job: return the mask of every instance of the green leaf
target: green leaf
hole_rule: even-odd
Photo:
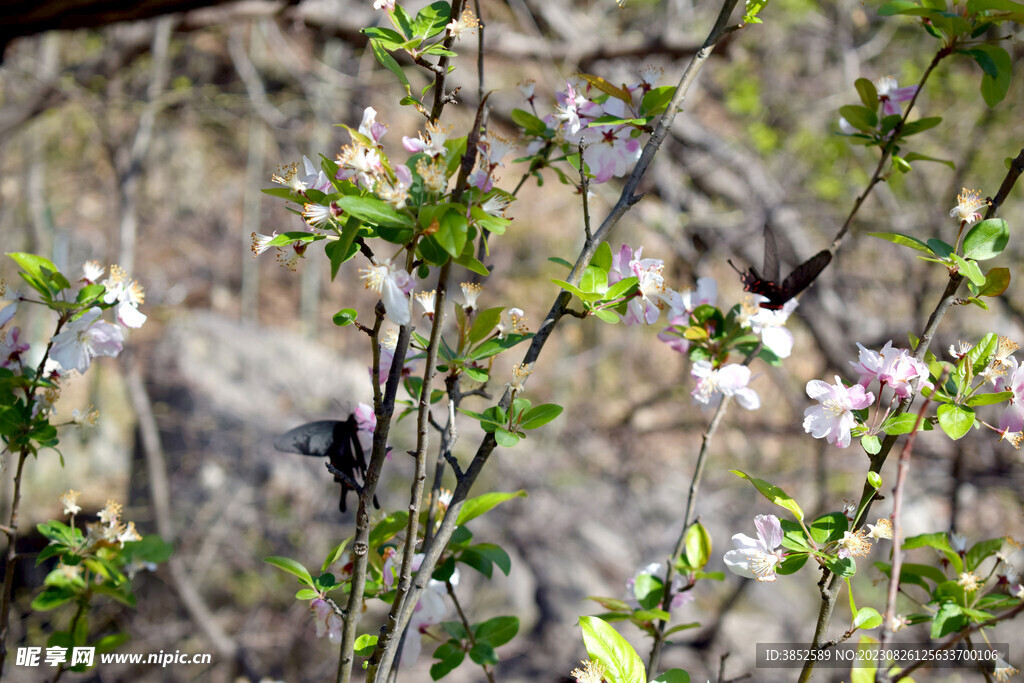
[[[924,253],[930,254],[934,253],[930,247],[922,241],[916,238],[898,233],[872,232],[867,235],[886,240],[902,246],[906,246]]]
[[[433,657],[439,661],[433,663],[430,669],[430,673],[432,680],[438,680],[445,677],[462,663],[465,657],[465,652],[459,647],[459,643],[449,641],[440,645],[435,651]]]
[[[588,265],[585,269],[581,278],[579,288],[588,293],[595,293],[603,295],[608,288],[607,281],[607,271],[593,265]]]
[[[842,578],[852,578],[856,573],[856,562],[851,558],[838,558],[833,560],[827,560],[825,564],[833,573]]]
[[[910,136],[928,130],[937,126],[942,122],[942,117],[927,117],[907,122],[903,127],[901,131],[901,136]]]
[[[993,108],[1006,97],[1011,83],[1012,75],[1012,59],[1005,49],[994,45],[982,44],[975,47],[972,54],[985,71],[986,67],[978,57],[977,52],[985,53],[990,64],[994,66],[998,75],[994,76],[990,75],[991,65],[982,77],[980,91],[988,107]]]
[[[869,471],[867,475],[867,482],[876,490],[880,489],[882,485],[882,479],[878,472],[873,471]]]
[[[882,616],[876,609],[869,607],[864,607],[859,609],[853,621],[852,629],[873,629],[879,626],[884,622]]]
[[[310,587],[313,587],[313,580],[307,569],[300,563],[290,558],[279,556],[271,556],[264,559],[265,562],[297,577],[301,582]]]
[[[340,326],[346,326],[354,323],[357,317],[357,310],[348,308],[339,310],[332,318],[335,325]]]
[[[557,418],[563,412],[563,407],[556,404],[542,404],[529,409],[522,417],[519,426],[525,430],[530,430],[535,429]]]
[[[73,588],[64,586],[46,586],[41,593],[32,600],[31,605],[32,609],[38,611],[48,611],[56,608],[75,598],[76,592]]]
[[[377,60],[386,68],[393,73],[405,89],[406,95],[411,95],[411,89],[410,84],[402,68],[392,56],[388,52],[379,41],[371,39],[370,43],[372,51]]]
[[[751,482],[759,492],[774,504],[789,510],[801,521],[804,517],[804,513],[798,504],[787,494],[780,488],[762,479],[754,478],[739,470],[730,470],[730,472]]]
[[[940,258],[948,258],[953,252],[953,246],[939,239],[933,238],[927,240],[927,245],[934,254]]]
[[[914,152],[912,152],[905,155],[904,159],[909,162],[918,161],[927,161],[939,163],[946,165],[952,169],[955,169],[955,163],[952,161],[926,155]]]
[[[532,135],[538,135],[542,136],[547,130],[547,126],[544,121],[529,112],[519,109],[514,109],[511,114],[512,121],[524,129],[527,134]]]
[[[979,542],[972,546],[968,551],[965,557],[965,569],[968,571],[973,571],[986,559],[997,553],[1002,549],[1005,539],[1001,537]]]
[[[442,0],[431,4],[419,11],[413,23],[412,28],[414,35],[426,38],[430,38],[442,32],[450,20],[450,4]]]
[[[874,435],[864,435],[860,441],[862,447],[867,454],[874,455],[880,452],[881,443],[878,437]]]
[[[997,267],[990,270],[986,275],[986,280],[984,285],[980,286],[977,295],[987,297],[995,297],[1001,295],[1008,287],[1010,283],[1011,277],[1009,268],[1003,267]]]
[[[519,627],[519,619],[514,616],[498,616],[473,627],[474,636],[477,642],[482,642],[496,648],[508,642],[517,634]]]
[[[1009,230],[1005,220],[997,217],[979,222],[973,226],[964,238],[963,245],[964,257],[978,261],[990,259],[1000,254],[1005,248],[1009,239]]]
[[[651,680],[651,683],[690,683],[690,676],[685,670],[674,668],[664,672]],[[682,628],[690,628],[700,625],[699,624],[683,624]],[[675,627],[664,634],[667,635],[673,631],[681,628],[679,627]]]
[[[373,197],[363,197],[350,195],[337,199],[337,204],[347,213],[373,225],[389,227],[414,228],[415,224],[412,218],[405,214],[401,213],[385,202]]]
[[[1005,391],[1007,392],[989,393],[981,393],[973,395],[966,401],[966,405],[972,407],[997,404],[1010,400],[1013,395],[1013,392]]]
[[[646,683],[646,677],[643,663],[632,646],[613,628],[598,617],[584,616],[579,619],[582,628],[585,647],[591,658],[602,664],[611,683]]]
[[[391,539],[396,535],[406,529],[408,521],[408,511],[397,511],[380,520],[372,529],[369,536],[368,542],[371,549],[379,547]]]
[[[839,540],[849,528],[848,520],[842,512],[832,512],[820,516],[813,521],[810,526],[811,537],[820,545]]]
[[[700,522],[695,522],[686,531],[684,537],[684,546],[683,557],[679,559],[685,563],[686,568],[690,570],[702,569],[709,561],[712,551],[712,540],[710,535]]]
[[[981,271],[976,261],[965,259],[956,254],[950,254],[950,257],[957,265],[961,274],[967,278],[978,287],[983,286],[986,281],[986,277]]]
[[[378,635],[363,634],[358,636],[354,644],[354,650],[356,655],[362,657],[367,657],[371,655],[377,644],[378,640]]]
[[[500,661],[493,647],[486,643],[478,642],[472,646],[469,652],[470,659],[477,664],[481,666],[492,666],[497,665]]]
[[[510,448],[518,444],[521,437],[514,433],[503,427],[499,427],[495,429],[494,434],[495,439],[498,444],[503,447]]]
[[[892,0],[883,5],[878,11],[879,16],[910,15],[920,15],[930,11],[909,0]]]
[[[513,492],[494,492],[488,493],[472,498],[466,500],[461,509],[456,523],[460,526],[485,513],[502,503],[513,498],[524,498],[528,496],[525,490],[521,490]]]
[[[938,639],[951,634],[959,632],[969,625],[969,620],[967,616],[963,614],[963,610],[960,606],[950,602],[945,602],[940,605],[938,612],[934,615],[931,631],[931,638]]]
[[[500,321],[503,310],[502,306],[486,309],[478,312],[468,334],[469,341],[474,344],[486,338]]]
[[[454,263],[470,271],[483,276],[489,276],[490,272],[484,264],[478,260],[471,254],[464,253],[454,260]]]
[[[653,88],[644,95],[641,102],[640,111],[643,115],[648,116],[656,115],[662,113],[674,97],[676,86],[661,86]]]
[[[865,78],[858,78],[855,82],[855,87],[865,107],[873,111],[877,110],[878,102],[878,96],[877,91],[873,83],[869,80]]]
[[[405,42],[405,38],[394,30],[382,27],[368,27],[361,29],[362,33],[372,39],[377,41],[385,48],[389,50],[396,50]]]
[[[851,125],[855,128],[862,131],[869,132],[874,131],[878,124],[878,117],[875,111],[867,107],[856,105],[846,105],[839,108],[839,114]]]
[[[970,408],[953,404],[942,404],[937,411],[940,426],[949,437],[954,440],[958,440],[968,433],[973,425],[975,420],[975,413]]]
[[[902,414],[890,416],[882,425],[882,430],[888,435],[897,435],[906,434],[912,432],[918,416],[914,413],[902,413]],[[921,429],[927,429],[931,426],[926,420],[922,420]]]

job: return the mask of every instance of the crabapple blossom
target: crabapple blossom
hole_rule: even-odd
[[[858,342],[856,346],[860,349],[859,362],[849,362],[860,373],[859,384],[865,387],[875,378],[884,386],[890,386],[901,400],[913,395],[913,381],[920,378],[922,386],[931,387],[932,383],[927,380],[929,372],[927,365],[916,359],[905,349],[893,348],[891,340],[878,352],[870,351]]]
[[[430,579],[417,604],[408,624],[405,639],[400,656],[400,661],[405,665],[410,665],[418,659],[421,649],[421,634],[430,626],[440,623],[448,612],[446,601],[447,589],[445,582]],[[383,580],[385,587],[390,589],[394,584],[401,565],[401,555],[392,552],[385,561],[383,568]],[[411,566],[412,573],[418,571],[425,556],[421,553],[414,556]],[[455,587],[459,582],[459,572],[457,568],[448,581]]]
[[[760,582],[771,582],[777,580],[776,567],[785,558],[780,547],[783,536],[780,520],[775,515],[757,515],[754,521],[758,537],[755,539],[741,533],[736,534],[731,538],[736,548],[725,553],[724,561],[728,569],[735,574],[748,578],[754,578]]]
[[[760,406],[760,399],[756,392],[747,386],[751,378],[751,372],[748,366],[736,364],[729,364],[719,369],[715,369],[709,361],[699,360],[694,363],[691,369],[691,375],[697,380],[695,388],[691,393],[695,401],[707,405],[720,394],[735,398],[740,406],[748,410],[757,410]]]
[[[71,322],[60,332],[53,337],[53,345],[50,355],[64,370],[77,370],[80,374],[86,371],[94,358],[101,356],[115,357],[122,351],[123,334],[120,327],[99,319],[102,312],[100,308],[94,306],[78,319]]]
[[[763,308],[759,305],[770,300],[762,295],[753,295],[751,308],[744,304],[740,318],[745,326],[749,326],[752,332],[761,336],[762,342],[766,348],[780,358],[788,358],[791,354],[794,341],[793,335],[784,325],[799,303],[795,298],[787,301],[781,309],[775,310]]]
[[[999,392],[1010,391],[1012,395],[999,420],[999,429],[1005,432],[1019,432],[1024,430],[1024,366],[1019,365],[1017,359],[1011,356],[1002,363],[1007,367],[1006,374],[994,378],[994,391]]]
[[[919,88],[915,85],[899,87],[896,78],[888,75],[880,78],[874,83],[879,100],[882,104],[883,116],[902,114],[902,110],[898,103],[909,101],[915,96]]]
[[[406,325],[411,321],[410,304],[408,296],[414,285],[414,281],[407,272],[393,265],[390,259],[385,259],[380,265],[372,265],[360,271],[365,282],[365,287],[380,294],[382,300],[389,319],[397,325]]]
[[[963,224],[969,225],[979,220],[983,217],[979,210],[988,205],[988,201],[982,198],[979,191],[962,188],[962,192],[957,197],[957,204],[950,212],[950,216],[955,218]]]
[[[690,324],[690,316],[701,305],[705,304],[714,305],[717,298],[717,285],[714,279],[709,277],[698,278],[695,289],[681,292],[671,291],[668,298],[669,314],[669,327],[658,333],[658,339],[664,342],[675,351],[685,354],[689,351],[690,341],[681,336],[683,332]]]
[[[117,303],[116,310],[116,315],[119,322],[126,327],[135,328],[140,328],[148,317],[139,311],[137,307],[144,302],[144,293],[141,286],[137,281],[128,279],[126,272],[117,265],[112,265],[110,271],[110,275],[103,283],[106,289],[103,299],[105,303],[110,304]]]
[[[323,637],[323,635],[327,634],[329,642],[336,644],[340,644],[342,637],[341,629],[343,625],[343,621],[328,602],[322,598],[317,597],[310,602],[310,607],[313,612],[316,626],[316,634],[317,638]]]
[[[812,380],[807,383],[806,390],[809,397],[819,401],[819,405],[809,407],[805,410],[803,426],[806,432],[811,433],[814,438],[826,438],[828,442],[842,448],[849,447],[851,439],[851,431],[857,422],[852,411],[867,408],[874,400],[874,394],[865,391],[864,387],[858,384],[851,387],[845,387],[837,375],[833,386],[821,380]]]
[[[662,309],[669,305],[675,293],[665,286],[663,274],[664,262],[659,259],[641,259],[643,246],[634,251],[628,245],[622,245],[619,252],[613,255],[612,266],[609,272],[608,284],[612,285],[628,277],[638,277],[639,295],[629,300],[626,313],[623,317],[623,322],[628,325],[632,325],[644,323],[649,324],[656,322]]]

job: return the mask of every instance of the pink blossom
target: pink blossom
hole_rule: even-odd
[[[418,602],[410,619],[400,657],[400,662],[404,665],[410,665],[417,660],[421,651],[421,634],[430,626],[440,623],[448,612],[446,601],[447,589],[446,583],[434,579],[430,579]],[[389,588],[394,585],[401,565],[401,556],[393,552],[386,560],[383,569],[383,579],[385,587]],[[412,573],[418,572],[425,555],[421,553],[414,556],[411,566]],[[459,573],[457,568],[449,580],[452,585],[459,585]]]
[[[0,338],[0,367],[14,370],[22,365],[21,355],[30,348],[29,344],[20,341],[20,327],[14,327],[7,334],[5,338]]]
[[[86,371],[94,358],[100,356],[116,357],[122,350],[123,335],[121,329],[115,325],[99,319],[102,312],[98,307],[93,307],[78,319],[71,322],[59,333],[53,337],[53,345],[50,355],[65,370],[77,370],[80,374]]]
[[[776,567],[785,558],[781,547],[783,535],[780,521],[775,515],[757,515],[754,521],[758,537],[754,539],[740,532],[731,537],[736,548],[725,553],[724,561],[728,569],[735,574],[748,578],[754,578],[760,582],[774,582],[777,578]]]
[[[319,639],[326,633],[330,642],[338,645],[342,639],[341,629],[343,624],[341,617],[335,612],[331,605],[321,598],[315,598],[310,603],[310,607],[313,613],[316,626],[316,635]]]
[[[356,421],[357,427],[357,435],[364,452],[368,452],[372,446],[372,440],[376,425],[376,416],[374,412],[373,407],[365,403],[360,402],[352,414]]]
[[[768,298],[760,295],[753,295],[753,301],[754,307],[751,315],[745,317],[744,324],[750,327],[751,331],[761,336],[763,345],[780,358],[788,358],[791,354],[794,341],[793,335],[784,325],[799,303],[795,298],[787,301],[781,309],[775,310],[762,308],[759,304],[768,301]]]
[[[1024,430],[1024,366],[1020,365],[1015,357],[1011,356],[1004,362],[1008,367],[1006,374],[995,379],[994,388],[996,392],[1011,391],[1012,395],[999,420],[999,428],[1005,432],[1019,432]]]
[[[879,100],[882,104],[883,116],[903,114],[899,103],[911,100],[917,94],[918,86],[911,86],[899,87],[896,79],[891,76],[884,76],[874,83]]]
[[[751,378],[751,372],[748,366],[736,364],[729,364],[719,369],[715,369],[709,361],[701,360],[694,363],[691,369],[691,375],[696,381],[696,385],[691,394],[696,402],[706,405],[711,404],[713,400],[717,402],[719,395],[734,397],[740,406],[748,410],[757,410],[760,406],[760,399],[756,392],[747,386]]]
[[[669,326],[658,333],[658,339],[664,342],[672,349],[683,354],[688,353],[691,342],[682,336],[684,330],[690,326],[690,317],[697,307],[704,304],[714,305],[717,298],[717,285],[714,279],[709,277],[702,277],[697,280],[695,289],[679,292],[671,291],[668,297],[669,315]]]
[[[926,364],[916,359],[905,349],[893,348],[891,340],[878,352],[870,351],[858,342],[856,346],[860,349],[859,362],[849,362],[860,373],[859,384],[866,388],[875,378],[884,386],[890,386],[899,398],[904,399],[912,395],[914,390],[913,380],[921,379],[921,385],[930,388],[932,384],[928,379],[929,370]]]
[[[806,384],[806,390],[809,397],[819,401],[819,405],[809,407],[805,410],[803,428],[815,438],[826,438],[828,442],[842,448],[849,447],[851,439],[851,431],[857,422],[851,410],[864,409],[874,401],[874,394],[865,391],[863,386],[857,385],[848,388],[844,386],[840,378],[836,375],[834,386],[820,380],[812,380]]]
[[[375,143],[379,143],[380,140],[387,131],[387,125],[376,121],[377,111],[372,107],[368,107],[364,109],[363,117],[359,127],[358,132],[369,138]]]

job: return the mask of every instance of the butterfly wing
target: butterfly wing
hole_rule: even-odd
[[[833,254],[828,250],[822,250],[798,266],[786,278],[780,288],[786,296],[782,303],[796,296],[810,285],[830,263]]]
[[[335,426],[343,423],[336,420],[322,420],[304,424],[276,437],[274,441],[274,447],[280,451],[318,457],[323,457],[328,455],[335,439]]]
[[[358,425],[353,417],[345,421],[333,420],[324,420],[307,423],[291,430],[275,438],[274,445],[277,450],[316,457],[327,457],[335,468],[357,483],[365,482],[367,467],[366,458],[358,438]],[[347,493],[353,488],[345,480],[336,476],[334,480],[342,486],[339,507],[341,512],[345,513]],[[380,507],[375,495],[374,500],[375,507]]]

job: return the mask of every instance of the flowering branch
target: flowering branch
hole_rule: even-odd
[[[951,273],[942,296],[931,314],[914,352],[914,358],[919,361],[923,360],[940,322],[954,301],[956,293],[962,283],[963,276],[958,273]],[[830,573],[826,568],[820,582],[822,603],[819,612],[812,644],[813,649],[822,646],[842,580],[838,575]],[[1011,165],[1001,185],[997,196],[988,207],[985,218],[993,217],[1024,170],[1024,149]],[[854,529],[862,527],[877,493],[876,489],[866,480],[853,524]],[[889,453],[897,440],[899,435],[887,435],[881,444],[880,451],[871,458],[869,473],[879,474]],[[815,662],[810,658],[803,666],[798,682],[804,683],[810,678]],[[912,396],[901,401],[894,414],[898,415],[907,412],[912,402]]]
[[[910,466],[910,456],[920,427],[931,399],[930,396],[925,398],[918,413],[913,430],[905,442],[899,458],[896,480],[893,490],[893,501],[892,524],[893,528],[892,547],[892,557],[886,607],[883,617],[882,630],[879,642],[879,650],[883,651],[891,640],[893,632],[893,622],[903,560],[901,519],[906,480]],[[945,372],[936,384],[942,386],[946,377]]]
[[[641,198],[634,193],[667,134],[677,112],[695,79],[721,37],[736,28],[729,26],[728,20],[739,0],[724,0],[716,22],[700,50],[694,55],[680,79],[674,97],[660,118],[618,200],[591,240],[586,241],[567,280],[574,284],[578,283],[601,242],[607,239],[611,231],[628,209]],[[423,547],[423,561],[397,618],[397,628],[404,628],[411,616],[412,612],[456,526],[456,520],[472,486],[497,444],[493,433],[486,433],[463,477],[458,480],[450,505],[433,539]],[[557,296],[547,316],[532,340],[522,363],[532,367],[572,296],[563,289]],[[384,681],[393,663],[395,648],[385,648],[378,663],[376,659],[381,650],[379,641],[371,661],[366,680]],[[505,409],[511,402],[511,392],[507,390],[500,404]]]

